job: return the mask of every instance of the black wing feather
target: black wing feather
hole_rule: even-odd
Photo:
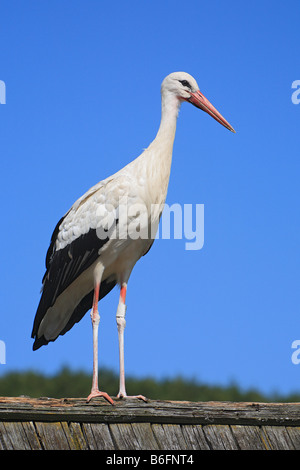
[[[37,335],[39,326],[47,311],[55,302],[57,298],[78,277],[96,261],[99,256],[99,250],[109,241],[109,235],[104,239],[99,238],[95,229],[90,229],[87,233],[80,236],[62,249],[56,251],[55,244],[60,226],[65,216],[57,224],[52,235],[50,245],[46,257],[46,271],[43,280],[43,287],[42,294],[34,321],[32,333],[32,339]],[[91,308],[90,292],[75,309],[68,323],[69,327],[65,327],[65,332],[72,327],[74,323],[80,320],[86,311]],[[109,283],[110,288],[101,285],[103,297],[114,287],[116,281],[113,286]],[[48,343],[44,343],[41,338],[36,340],[34,349]],[[41,344],[37,345],[41,339]],[[71,318],[80,318],[74,320]],[[85,312],[81,312],[86,308]]]

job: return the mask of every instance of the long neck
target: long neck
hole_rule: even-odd
[[[176,96],[170,93],[166,93],[162,95],[161,111],[161,120],[159,129],[155,139],[149,147],[155,146],[165,153],[164,158],[168,157],[171,158],[176,129],[176,125],[179,107],[180,107],[180,102]]]
[[[180,102],[175,95],[168,93],[162,95],[162,106],[161,121],[159,129],[155,139],[146,150],[143,155],[147,162],[146,164],[149,183],[152,203],[163,204],[166,198],[171,168],[173,146],[175,135],[177,118]]]

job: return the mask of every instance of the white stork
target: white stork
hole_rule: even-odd
[[[167,194],[178,111],[182,102],[186,101],[203,110],[228,129],[235,133],[233,128],[201,93],[195,79],[189,74],[182,72],[175,72],[167,76],[162,82],[161,91],[162,106],[160,127],[155,139],[142,154],[115,174],[99,182],[78,199],[56,225],[46,257],[46,270],[42,283],[42,293],[33,326],[32,335],[34,339],[33,350],[37,349],[67,332],[91,309],[91,316],[93,332],[93,376],[91,392],[86,401],[94,397],[101,396],[113,404],[111,397],[98,389],[98,329],[100,318],[98,311],[98,302],[111,291],[117,283],[120,287],[119,302],[116,315],[119,341],[120,383],[118,398],[127,398],[125,385],[124,356],[125,301],[128,281],[135,263],[148,252],[153,242]],[[120,212],[122,203],[126,209],[125,217]],[[145,399],[140,394],[137,398]]]

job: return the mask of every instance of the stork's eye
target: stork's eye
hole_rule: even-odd
[[[179,80],[179,81],[182,85],[187,87],[191,89],[191,87],[190,83],[186,80]]]

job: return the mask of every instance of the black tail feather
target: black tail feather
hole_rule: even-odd
[[[93,297],[93,289],[90,293],[85,296],[77,306],[73,312],[68,322],[58,336],[63,335],[73,327],[75,323],[77,323],[81,320],[88,310],[92,309]],[[103,298],[114,288],[116,284],[116,279],[109,282],[105,280],[101,282],[99,297],[99,301]],[[36,337],[33,346],[33,350],[38,350],[41,346],[46,345],[51,341],[56,341],[57,337],[48,341],[43,335],[38,338]]]

